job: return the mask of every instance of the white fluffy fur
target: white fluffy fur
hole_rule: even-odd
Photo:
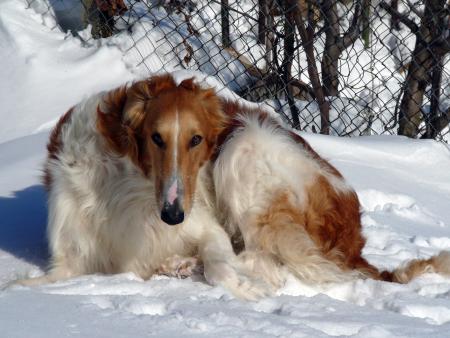
[[[57,160],[51,160],[48,164],[52,179],[49,201],[48,237],[52,256],[51,268],[48,275],[37,279],[23,280],[22,284],[35,284],[55,281],[83,274],[133,272],[144,278],[149,278],[171,256],[188,256],[199,254],[204,264],[206,279],[213,284],[221,284],[239,296],[252,299],[267,293],[264,286],[251,281],[236,258],[227,234],[215,218],[210,165],[205,165],[199,172],[192,210],[183,224],[171,227],[160,220],[160,210],[155,199],[153,180],[145,178],[128,158],[116,156],[105,148],[105,142],[96,129],[96,112],[103,94],[99,94],[77,105],[68,121],[62,128],[61,138],[63,146]]]
[[[335,189],[343,191],[350,189],[344,181],[331,174],[302,147],[298,144],[283,130],[266,121],[260,122],[257,115],[243,115],[238,117],[243,126],[235,130],[223,147],[214,167],[214,182],[216,190],[216,197],[228,231],[232,235],[238,227],[242,234],[246,249],[241,258],[269,283],[277,285],[283,280],[283,269],[279,261],[298,277],[311,283],[340,281],[353,278],[356,274],[344,272],[328,259],[324,258],[305,230],[298,225],[284,220],[278,225],[283,231],[264,234],[262,228],[255,223],[255,219],[268,210],[276,193],[288,191],[291,204],[301,210],[306,198],[305,193],[308,186],[312,184],[319,175],[325,176],[332,184]],[[270,239],[271,252],[275,255],[267,254],[267,250],[261,248],[260,241],[262,235]]]

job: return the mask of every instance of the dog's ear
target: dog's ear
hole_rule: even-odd
[[[115,152],[121,155],[125,155],[129,150],[131,148],[135,147],[133,139],[133,130],[122,122],[124,109],[127,99],[127,93],[129,89],[125,85],[109,92],[104,96],[102,101],[97,108],[97,129],[106,141],[108,146]]]
[[[219,97],[216,92],[212,87],[207,89],[200,89],[198,96],[205,112],[204,120],[208,125],[208,133],[207,142],[211,152],[211,154],[213,153],[215,148],[218,141],[219,136],[227,124],[227,116],[223,112]]]
[[[195,78],[193,77],[186,79],[181,82],[180,81],[179,87],[181,87],[188,90],[194,91],[198,91],[200,88],[195,83]]]
[[[139,159],[139,146],[138,135],[145,118],[146,110],[146,105],[151,104],[151,100],[156,97],[164,90],[177,87],[171,75],[166,74],[164,75],[151,77],[150,79],[137,82],[128,87],[124,86],[111,91],[104,96],[103,100],[97,109],[97,128],[106,140],[111,149],[120,155],[128,155],[134,160]]]
[[[205,119],[209,124],[209,130],[211,135],[214,140],[225,125],[225,116],[222,109],[221,105],[220,98],[217,94],[214,88],[203,88],[199,85],[195,83],[195,78],[193,77],[183,80],[179,85],[179,87],[182,87],[195,93],[199,101],[204,109],[206,114]]]
[[[139,157],[139,146],[137,138],[137,132],[145,117],[145,107],[150,97],[148,87],[143,80],[128,87],[126,86],[120,87],[107,93],[103,98],[97,109],[97,129],[106,141],[109,148],[119,155],[123,156],[128,155],[133,161],[137,161]]]
[[[138,130],[144,121],[146,111],[146,107],[152,99],[157,97],[162,91],[177,87],[171,75],[166,74],[159,76],[154,76],[147,80],[138,82],[132,85],[127,92],[127,99],[123,111],[123,122],[134,130]]]
[[[128,127],[134,130],[139,129],[143,122],[145,117],[146,106],[151,97],[148,84],[144,81],[140,81],[132,85],[127,91],[127,96],[122,115],[121,119],[123,124]]]

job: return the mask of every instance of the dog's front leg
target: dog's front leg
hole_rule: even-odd
[[[253,275],[251,271],[244,266],[236,256],[232,248],[229,237],[222,227],[217,225],[213,226],[209,226],[204,232],[199,244],[199,252],[204,264],[204,271],[206,280],[213,285],[221,285],[233,293],[236,297],[251,300],[255,300],[268,295],[272,293],[271,287]]]

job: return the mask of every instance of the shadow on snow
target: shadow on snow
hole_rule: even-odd
[[[19,258],[43,268],[47,265],[48,255],[46,232],[47,214],[46,199],[46,193],[43,185],[34,185],[17,192],[11,197],[0,197],[0,249],[10,253]]]

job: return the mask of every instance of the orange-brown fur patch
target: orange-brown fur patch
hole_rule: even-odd
[[[403,267],[398,268],[391,272],[387,273],[390,278],[386,280],[401,283],[406,283],[416,277],[425,273],[438,273],[446,275],[450,275],[450,252],[446,251],[442,251],[436,256],[434,256],[428,259],[419,259],[413,260],[409,262]]]
[[[62,146],[61,135],[62,129],[64,125],[69,120],[71,116],[73,111],[73,106],[63,115],[61,117],[52,131],[47,146],[48,155],[48,159],[58,160],[58,154],[61,150]],[[44,169],[43,182],[47,190],[49,189],[52,181],[51,173],[47,165]]]
[[[262,248],[269,248],[272,244],[274,233],[285,233],[284,238],[292,237],[292,232],[300,232],[300,227],[304,229],[324,257],[334,263],[343,270],[359,270],[365,275],[379,280],[378,270],[367,262],[361,255],[361,251],[365,243],[361,233],[361,226],[359,220],[359,206],[356,195],[352,192],[337,193],[324,178],[320,177],[318,181],[313,186],[309,187],[305,205],[301,208],[293,203],[289,192],[281,191],[274,196],[267,211],[258,217],[257,225],[271,229],[266,229],[264,238],[260,238]]]
[[[365,240],[362,234],[362,229],[360,219],[360,207],[357,195],[354,191],[336,191],[325,177],[319,176],[316,182],[307,188],[307,202],[304,208],[305,221],[304,225],[307,231],[313,240],[327,257],[332,260],[340,267],[346,269],[354,269],[359,270],[369,276],[378,279],[379,275],[378,270],[367,262],[360,254],[365,244]]]

